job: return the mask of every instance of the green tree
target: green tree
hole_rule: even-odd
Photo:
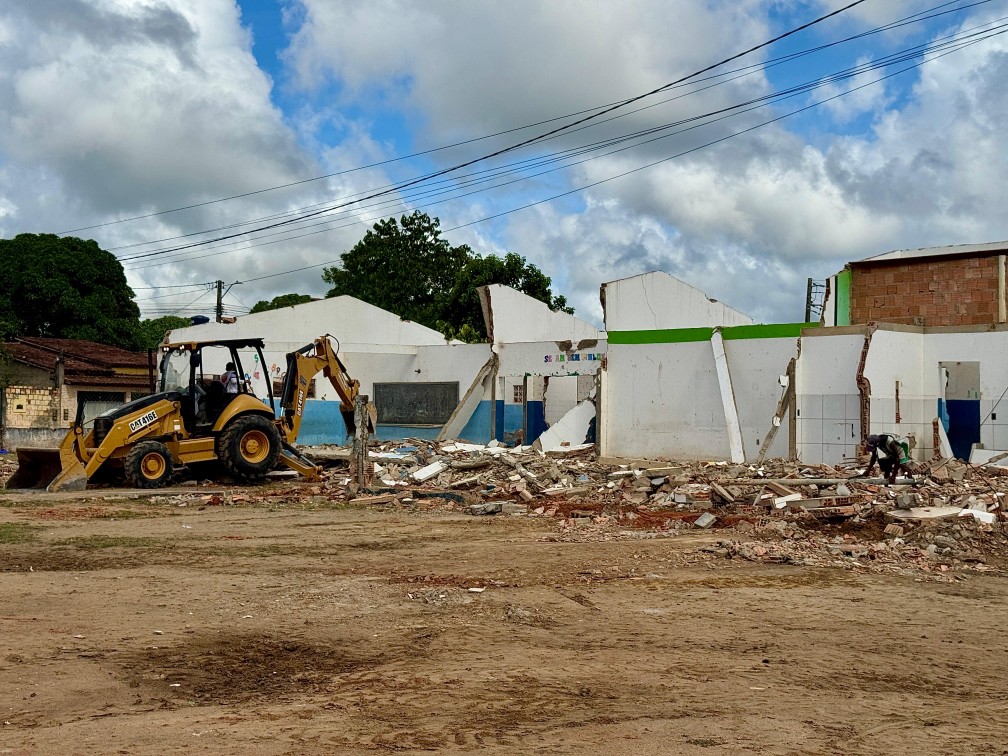
[[[157,318],[143,320],[138,323],[136,333],[136,348],[143,350],[152,349],[157,349],[168,331],[189,326],[192,324],[189,318],[169,315]]]
[[[502,258],[491,255],[482,258],[466,245],[453,246],[441,236],[439,220],[417,211],[409,215],[380,221],[350,250],[341,256],[342,266],[324,269],[322,279],[333,286],[326,296],[350,295],[442,332],[448,337],[466,341],[478,341],[486,338],[481,307],[475,287],[492,284],[506,284],[544,302],[554,309],[572,313],[564,297],[552,295],[550,278],[519,255],[511,253]]]
[[[261,300],[254,305],[250,310],[250,314],[283,308],[306,303],[312,300],[312,296],[294,293],[289,294],[279,295],[269,301]]]
[[[18,336],[37,336],[85,339],[129,349],[136,348],[139,311],[119,260],[90,240],[46,234],[20,234],[12,239],[0,241],[0,327],[3,339]]]
[[[473,255],[466,245],[452,247],[440,234],[439,221],[417,211],[397,222],[395,218],[380,221],[350,250],[341,255],[342,267],[324,269],[322,279],[332,285],[327,297],[350,295],[397,314],[402,318],[435,328],[440,319],[441,302],[453,286],[456,274]]]

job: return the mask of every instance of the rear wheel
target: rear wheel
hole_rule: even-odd
[[[155,488],[165,485],[171,480],[174,470],[172,457],[167,447],[162,443],[155,441],[147,441],[136,444],[127,454],[124,463],[125,474],[130,484],[140,488]]]
[[[275,424],[266,417],[258,415],[244,415],[231,422],[224,430],[219,438],[218,455],[225,469],[234,476],[243,479],[251,479],[260,478],[273,469],[279,457],[281,449],[281,441],[279,432]]]

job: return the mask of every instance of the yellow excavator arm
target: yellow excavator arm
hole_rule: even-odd
[[[340,399],[340,409],[349,435],[356,433],[356,424],[354,416],[355,401],[360,389],[359,381],[350,377],[332,344],[333,336],[326,334],[298,350],[287,355],[287,370],[280,398],[282,413],[281,430],[288,444],[293,444],[298,436],[311,380],[320,372],[330,381]]]

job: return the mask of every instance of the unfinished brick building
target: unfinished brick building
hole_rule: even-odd
[[[830,291],[829,304],[823,318],[825,325],[851,325],[880,322],[930,327],[984,325],[1006,322],[1005,271],[1008,242],[993,243],[892,251],[851,263],[829,281]]]

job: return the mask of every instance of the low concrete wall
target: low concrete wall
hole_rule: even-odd
[[[13,452],[20,447],[57,448],[66,434],[66,430],[4,428],[0,430],[0,448]]]

